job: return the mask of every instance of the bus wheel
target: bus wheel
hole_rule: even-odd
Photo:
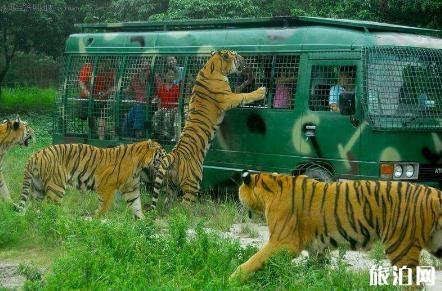
[[[306,168],[304,173],[303,174],[311,178],[313,178],[319,181],[327,182],[331,182],[335,180],[332,174],[327,168],[317,165],[313,165]]]

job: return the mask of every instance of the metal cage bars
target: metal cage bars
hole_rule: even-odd
[[[362,104],[368,121],[373,128],[381,130],[397,129],[408,130],[431,130],[440,129],[442,125],[442,49],[391,47],[371,47],[362,49],[363,71],[366,78],[364,79]]]
[[[57,112],[54,127],[56,133],[69,137],[76,137],[128,141],[151,137],[155,138],[163,144],[174,144],[178,137],[187,111],[193,85],[198,72],[208,60],[209,56],[136,55],[123,55],[68,55],[65,61],[64,76],[56,102]],[[299,55],[264,55],[260,56],[245,56],[248,69],[240,74],[228,76],[232,91],[241,92],[249,92],[265,85],[268,89],[266,99],[247,105],[271,108],[289,109],[294,107],[294,101],[299,63]]]

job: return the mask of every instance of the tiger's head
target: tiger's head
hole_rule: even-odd
[[[1,142],[0,147],[3,146],[9,147],[17,144],[25,146],[29,146],[29,141],[34,138],[34,132],[32,128],[26,122],[21,120],[18,114],[15,120],[4,120],[0,125],[0,140]]]
[[[225,76],[229,75],[233,73],[240,72],[244,69],[245,65],[244,58],[235,52],[233,51],[223,49],[218,51],[212,51],[211,54],[212,55],[211,59],[211,66],[210,71],[218,70],[221,74]]]
[[[264,212],[266,203],[268,199],[282,191],[281,182],[281,176],[277,174],[263,173],[259,173],[253,174],[246,170],[242,172],[242,184],[239,189],[239,198],[242,204],[247,207],[251,210],[257,212]]]
[[[163,158],[166,154],[166,152],[162,146],[156,142],[151,140],[147,140],[142,142],[148,149],[145,154],[142,166],[141,175],[141,181],[147,183],[152,183],[155,176],[155,171],[159,166]]]

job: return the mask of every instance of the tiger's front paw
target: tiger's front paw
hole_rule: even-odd
[[[231,275],[229,278],[230,283],[231,282],[236,281],[240,282],[244,282],[248,279],[250,274],[241,268],[241,266],[239,266]]]
[[[256,100],[260,100],[265,98],[266,92],[266,87],[263,86],[259,88],[255,91],[258,97],[258,99]]]

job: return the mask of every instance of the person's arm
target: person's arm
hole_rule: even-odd
[[[339,110],[338,105],[338,101],[340,89],[340,87],[339,85],[335,85],[330,88],[329,99],[329,106],[331,110],[331,111],[336,112]]]
[[[90,95],[90,90],[89,90],[87,85],[82,81],[79,81],[80,91],[80,97],[83,97],[88,98]]]

